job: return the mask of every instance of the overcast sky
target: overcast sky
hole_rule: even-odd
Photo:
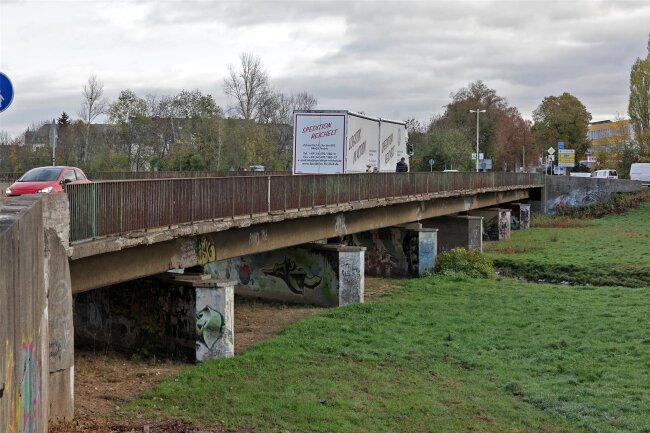
[[[423,121],[442,111],[451,93],[473,81],[482,80],[528,117],[545,96],[569,92],[578,97],[597,120],[608,119],[627,111],[630,66],[637,57],[644,57],[650,28],[650,1],[382,1],[234,1],[57,0],[0,0],[0,70],[11,78],[16,92],[12,105],[0,115],[0,128],[16,136],[32,123],[58,117],[63,110],[78,118],[82,87],[92,73],[104,82],[106,95],[110,101],[127,87],[143,97],[147,94],[174,94],[184,89],[210,93],[223,108],[229,105],[221,87],[229,64],[237,64],[240,52],[250,52],[260,57],[276,89],[287,93],[304,90],[316,95],[321,109],[347,109],[375,116],[404,120],[412,116]]]

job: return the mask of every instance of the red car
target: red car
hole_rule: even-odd
[[[21,178],[6,189],[5,194],[8,196],[18,196],[26,194],[47,193],[55,193],[64,191],[64,185],[71,183],[75,184],[90,183],[81,169],[75,167],[61,166],[54,166],[50,167],[41,167],[32,169],[25,173]]]

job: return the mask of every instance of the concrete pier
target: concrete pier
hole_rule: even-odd
[[[194,275],[166,273],[158,277],[120,284],[75,295],[74,308],[75,336],[79,344],[96,348],[108,348],[146,355],[154,354],[187,360],[192,362],[234,356],[234,304],[233,293],[235,281],[214,280],[208,275]]]
[[[511,215],[509,209],[495,208],[491,208],[487,209],[483,209],[473,210],[468,213],[471,216],[478,216],[483,217],[483,238],[486,240],[503,240],[510,239],[511,233],[510,223]]]
[[[462,248],[482,251],[483,233],[483,218],[478,216],[459,215],[461,216],[447,216],[423,220],[421,225],[424,227],[437,229],[437,249],[438,253],[456,248]]]

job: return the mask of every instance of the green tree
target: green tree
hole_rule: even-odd
[[[471,154],[473,150],[473,143],[468,137],[469,133],[461,127],[453,125],[444,115],[432,119],[427,131],[425,140],[414,146],[414,154],[411,160],[411,166],[414,171],[426,171],[430,170],[429,161],[432,158],[435,162],[433,168],[435,170],[453,169],[464,170],[470,170],[474,167],[474,163],[471,159]]]
[[[580,100],[569,93],[566,92],[559,96],[551,96],[545,97],[540,105],[534,110],[533,115],[532,137],[535,148],[540,153],[550,146],[554,146],[559,140],[564,141],[566,149],[574,149],[576,153],[576,160],[580,160],[589,146],[589,142],[587,138],[588,126],[592,117]]]
[[[485,158],[495,158],[497,153],[500,123],[503,113],[508,107],[507,100],[497,94],[495,90],[490,88],[480,80],[470,84],[451,95],[452,101],[447,105],[443,117],[455,128],[466,133],[467,142],[476,143],[476,114],[471,114],[469,110],[481,109],[487,111],[480,114],[479,134],[480,152],[485,154]]]
[[[147,128],[150,123],[150,119],[147,114],[147,105],[145,100],[139,97],[129,89],[121,91],[117,101],[110,105],[108,111],[109,121],[117,126],[121,151],[127,154],[130,167],[136,171],[142,169],[147,161],[152,157],[150,150],[150,143],[147,136]]]
[[[645,59],[637,58],[631,68],[630,81],[630,91],[628,109],[628,114],[636,136],[637,141],[639,145],[640,156],[645,160],[650,160],[650,38],[649,36],[648,47],[648,52]]]

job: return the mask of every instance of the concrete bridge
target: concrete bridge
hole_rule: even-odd
[[[271,176],[114,181],[68,186],[66,195],[15,197],[0,204],[0,299],[9,301],[0,304],[0,348],[4,348],[0,369],[0,431],[21,431],[21,423],[29,422],[32,431],[46,432],[46,419],[70,419],[73,410],[74,338],[86,327],[93,327],[93,339],[106,330],[92,320],[120,325],[131,333],[118,338],[130,342],[137,321],[123,317],[106,321],[106,314],[115,314],[109,307],[120,295],[119,304],[140,307],[144,301],[174,334],[171,348],[197,360],[232,355],[234,329],[232,325],[233,292],[327,305],[362,302],[364,272],[419,274],[432,270],[437,249],[458,246],[480,248],[482,218],[492,218],[513,202],[526,201],[541,213],[551,204],[573,200],[575,185],[549,188],[543,175],[503,173],[393,173],[383,174],[308,176]],[[588,182],[611,191],[633,191],[637,185]],[[137,297],[131,288],[120,287],[119,283],[138,279],[146,300]],[[72,293],[76,293],[75,318],[80,324],[73,324]],[[19,396],[31,392],[36,398],[21,403]],[[404,251],[390,251],[390,245],[404,246]],[[260,280],[266,278],[267,290],[260,290]],[[546,198],[547,190],[554,190],[553,201]],[[311,260],[310,265],[301,265],[301,260]],[[388,247],[373,248],[379,242]],[[276,287],[268,281],[283,282]],[[28,416],[15,417],[20,411]]]
[[[200,241],[215,254],[208,256],[211,262],[387,227],[420,221],[435,217],[529,199],[539,200],[544,176],[532,174],[498,173],[393,173],[314,176],[283,176],[177,179],[104,182],[69,186],[67,192],[70,203],[70,249],[72,289],[75,293],[166,271],[171,268],[186,268],[199,265],[205,260],[198,245]]]

